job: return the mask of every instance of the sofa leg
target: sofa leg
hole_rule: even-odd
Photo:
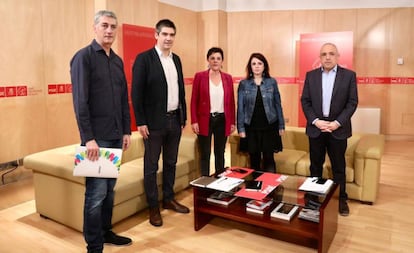
[[[361,201],[362,204],[371,205],[373,205],[373,202],[367,201]]]

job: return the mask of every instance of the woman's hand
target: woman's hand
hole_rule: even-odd
[[[193,132],[198,135],[199,133],[199,127],[198,123],[195,123],[191,125],[192,129]]]

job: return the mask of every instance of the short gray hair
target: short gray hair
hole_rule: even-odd
[[[94,17],[94,23],[96,26],[99,22],[101,17],[103,16],[110,17],[116,20],[117,23],[117,18],[114,12],[106,10],[101,10],[97,12]]]

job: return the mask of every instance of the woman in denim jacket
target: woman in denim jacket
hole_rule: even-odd
[[[285,125],[279,90],[276,80],[270,76],[268,63],[265,57],[259,53],[253,53],[250,57],[246,67],[247,77],[239,83],[238,90],[237,126],[240,139],[240,147],[241,151],[248,151],[250,158],[250,165],[252,169],[261,171],[276,172],[276,165],[273,154],[282,151],[283,148],[281,138],[284,132]],[[261,162],[263,158],[263,167],[261,167]]]

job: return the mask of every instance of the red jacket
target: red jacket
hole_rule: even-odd
[[[209,79],[209,70],[195,73],[192,90],[191,105],[191,124],[198,123],[199,127],[199,135],[207,136],[209,131],[210,109]],[[225,135],[228,136],[231,134],[231,125],[235,125],[235,104],[233,84],[232,76],[226,73],[221,72],[221,76],[224,92],[224,103],[225,125]]]

